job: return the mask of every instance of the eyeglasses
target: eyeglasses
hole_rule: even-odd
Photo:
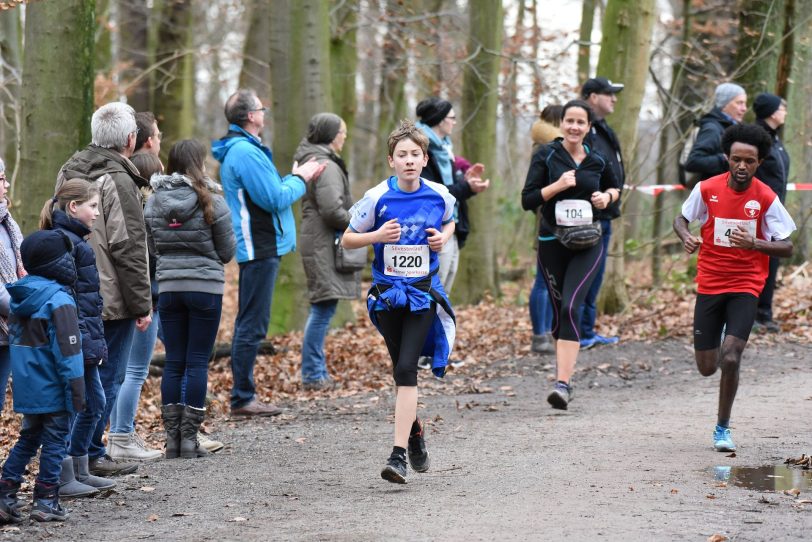
[[[269,108],[265,107],[261,107],[259,108],[250,110],[250,112],[259,112],[257,111],[268,112],[269,110]]]
[[[454,121],[456,120],[456,116],[449,116],[445,117],[446,120],[450,120]]]

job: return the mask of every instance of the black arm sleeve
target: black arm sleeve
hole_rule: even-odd
[[[541,193],[541,189],[549,184],[549,172],[541,151],[547,147],[541,147],[533,156],[530,164],[525,183],[521,194],[523,210],[534,211],[540,207],[544,202]]]

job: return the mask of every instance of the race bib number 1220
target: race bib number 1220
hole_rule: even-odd
[[[430,254],[428,245],[401,245],[385,244],[383,252],[384,266],[384,274],[390,276],[404,277],[408,278],[425,276],[429,274]]]

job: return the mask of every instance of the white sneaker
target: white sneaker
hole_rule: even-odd
[[[108,455],[115,460],[138,461],[153,461],[162,457],[162,452],[148,448],[146,444],[137,433],[108,433]]]
[[[201,432],[198,432],[197,437],[198,442],[200,446],[204,448],[210,453],[214,453],[219,451],[224,448],[224,444],[220,441],[208,438],[206,435]]]

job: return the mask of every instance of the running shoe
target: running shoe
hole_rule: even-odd
[[[418,359],[417,368],[425,370],[430,370],[432,367],[432,361],[431,357],[427,356],[420,356]]]
[[[408,442],[408,457],[409,463],[415,472],[425,472],[429,470],[430,461],[429,460],[429,455],[427,451],[423,434],[423,424],[420,422],[420,432],[410,435]]]
[[[386,480],[393,483],[406,484],[407,482],[407,471],[408,469],[405,456],[391,455],[381,473],[381,477]]]
[[[606,337],[598,334],[595,334],[594,338],[594,342],[595,346],[617,344],[619,341],[619,337],[615,336],[610,337]]]
[[[573,396],[572,387],[560,382],[555,384],[555,386],[551,393],[548,396],[547,401],[554,409],[567,410],[568,408],[568,403],[572,400]]]
[[[713,436],[715,450],[721,452],[732,452],[736,451],[736,446],[732,439],[731,432],[729,428],[716,425]]]
[[[589,338],[584,338],[580,339],[580,348],[581,350],[585,350],[589,349],[593,347],[597,344],[596,337],[593,337]]]

